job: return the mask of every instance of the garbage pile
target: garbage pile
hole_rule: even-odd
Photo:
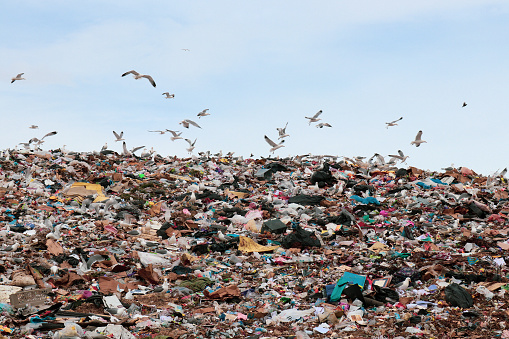
[[[449,168],[441,172],[430,172],[411,167],[382,167],[355,160],[307,156],[283,159],[266,158],[258,159],[195,157],[184,159],[156,155],[148,159],[113,154],[64,152],[57,150],[45,152],[2,152],[0,164],[0,338],[430,338],[434,337],[509,338],[508,277],[507,269],[509,196],[505,173],[486,177],[465,168]]]

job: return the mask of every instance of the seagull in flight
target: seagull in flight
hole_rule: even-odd
[[[405,160],[409,157],[407,156],[405,156],[403,152],[400,150],[398,150],[398,154],[400,155],[390,155],[388,156],[392,159],[391,160],[395,159],[399,160],[403,163],[407,161]]]
[[[18,80],[27,80],[21,76],[25,75],[23,74],[25,73],[20,73],[15,76],[16,77],[11,78],[11,84]]]
[[[333,127],[328,123],[320,123],[315,126],[318,128],[329,127]]]
[[[141,78],[145,78],[149,80],[153,87],[156,87],[156,84],[152,77],[149,75],[140,74],[134,70],[130,70],[132,71],[125,72],[122,76],[123,77],[129,74],[132,74],[135,79],[137,80]]]
[[[187,51],[187,52],[190,51],[190,49],[184,48],[180,50]]]
[[[28,127],[31,129],[36,129],[40,128],[36,125],[32,125]]]
[[[281,141],[278,145],[265,135],[264,138],[267,143],[273,147],[270,150],[270,152],[274,153],[274,151],[284,146],[283,144],[285,140],[281,140]]]
[[[427,143],[427,142],[421,139],[422,135],[422,130],[420,130],[417,134],[414,141],[411,142],[411,145],[416,145],[416,147],[419,147],[421,143]]]
[[[309,119],[309,126],[312,122],[316,122],[322,119],[317,117],[322,114],[322,110],[320,110],[312,117],[306,117],[304,118]]]
[[[290,135],[286,133],[286,128],[288,124],[288,122],[287,122],[284,128],[277,128],[277,130],[279,134],[279,135],[278,139],[282,139],[286,137],[290,136]]]
[[[463,102],[462,107],[466,107],[467,105],[467,103],[465,102]]]
[[[130,152],[133,153],[139,150],[144,148],[146,146],[140,146],[138,147],[133,147]]]
[[[126,139],[123,139],[123,131],[119,134],[114,131],[113,132],[113,133],[116,138],[115,142],[116,141],[122,141]]]
[[[206,112],[210,109],[205,109],[203,110],[199,113],[198,114],[197,116],[200,118],[204,116],[207,116],[211,114]]]
[[[192,125],[196,127],[201,128],[197,123],[191,120],[187,119],[184,120],[178,123],[183,125],[183,127],[188,128],[189,128],[189,125]]]
[[[399,125],[396,123],[404,118],[402,117],[401,117],[398,119],[390,122],[386,122],[386,126],[387,124],[386,128],[388,129],[389,127]]]
[[[159,130],[148,130],[148,132],[156,132],[161,134],[165,134],[167,131],[166,129],[165,131]]]
[[[185,139],[185,141],[187,141],[189,143],[190,147],[185,149],[190,153],[192,153],[193,149],[194,151],[196,141],[198,140],[196,138],[193,142],[189,139]]]
[[[161,94],[167,96],[164,98],[168,99],[173,98],[176,96],[173,94],[168,93],[170,92],[165,92]]]
[[[174,141],[178,139],[183,139],[183,138],[179,136],[183,133],[182,132],[170,130],[167,129],[166,131],[170,132],[173,136],[171,138],[172,141]]]

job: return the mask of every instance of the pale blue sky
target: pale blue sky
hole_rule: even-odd
[[[437,170],[452,163],[469,167],[484,174],[506,167],[509,161],[505,155],[508,121],[504,101],[509,89],[509,4],[505,1],[272,1],[95,1],[78,1],[7,1],[0,13],[0,101],[3,119],[0,129],[0,148],[7,148],[54,130],[59,131],[42,146],[46,149],[67,145],[68,149],[82,151],[99,150],[106,141],[113,150],[121,151],[120,143],[115,144],[112,130],[123,131],[128,147],[144,145],[164,155],[186,156],[187,142],[146,131],[160,129],[179,129],[187,139],[197,139],[195,151],[234,151],[236,155],[268,156],[270,147],[263,139],[264,134],[277,140],[277,128],[288,123],[286,145],[274,154],[282,156],[310,153],[369,157],[376,152],[386,155],[402,150],[410,157],[407,164],[426,169]],[[310,127],[304,117],[312,115],[321,109],[323,121],[332,124],[332,129]],[[152,75],[158,86],[154,88],[144,79],[122,78],[121,74],[132,69]],[[204,129],[183,129],[177,122],[187,118],[197,121]],[[410,144],[419,129],[428,143],[416,148]],[[385,122],[404,117],[398,126],[386,129]],[[10,84],[10,78],[21,72],[27,80]],[[198,119],[195,115],[207,107],[211,116]],[[161,92],[175,93],[175,99],[164,99]],[[39,131],[27,129],[30,124],[40,125]],[[463,100],[469,105],[462,109]]]

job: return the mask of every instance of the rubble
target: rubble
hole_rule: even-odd
[[[144,159],[116,154],[55,152],[3,151],[0,160],[0,334],[13,338],[103,338],[322,338],[509,337],[506,320],[509,313],[505,293],[509,288],[507,263],[509,198],[507,180],[502,176],[482,176],[467,168],[433,172],[413,168],[379,167],[366,163],[311,156],[282,159],[257,159],[198,157],[183,159],[156,155]]]

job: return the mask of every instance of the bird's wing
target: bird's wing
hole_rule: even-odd
[[[400,150],[398,150],[398,154],[402,157],[404,157],[404,153]]]
[[[128,154],[127,146],[126,145],[125,140],[123,143],[123,150],[124,154]]]
[[[40,140],[42,140],[47,137],[54,135],[55,135],[58,133],[55,131],[51,132],[50,132],[43,136],[44,137]]]
[[[415,141],[419,141],[421,140],[422,132],[423,131],[419,131],[416,136]]]
[[[390,124],[395,123],[403,119],[403,117],[400,117],[400,118],[391,122],[390,123]]]
[[[169,92],[165,92],[163,93],[161,94],[163,95],[169,95]]]
[[[150,132],[156,132],[161,133],[165,131],[157,130],[153,130],[155,131],[149,130],[147,131]]]
[[[15,77],[22,77],[20,76],[24,75],[24,73],[20,73]]]
[[[321,113],[322,115],[322,110],[318,111],[313,117],[313,119],[317,118]]]
[[[138,146],[140,147],[136,147],[131,150],[132,154],[133,153],[145,147],[146,146]]]
[[[156,87],[156,84],[152,77],[149,75],[144,75],[141,77],[147,78],[149,80],[153,87]]]
[[[275,143],[269,138],[265,135],[264,138],[267,143],[273,147],[274,147],[278,144]]]
[[[126,72],[122,74],[122,78],[123,77],[129,74],[138,75],[140,74],[134,70],[132,70],[127,72]]]
[[[113,133],[116,138],[117,139],[121,139],[122,137],[123,132],[121,132],[121,135],[120,135],[114,131],[113,132]]]
[[[197,123],[191,120],[186,119],[185,121],[196,127],[201,128]]]
[[[190,146],[193,146],[191,140],[186,138],[186,139],[183,140],[187,141]]]

